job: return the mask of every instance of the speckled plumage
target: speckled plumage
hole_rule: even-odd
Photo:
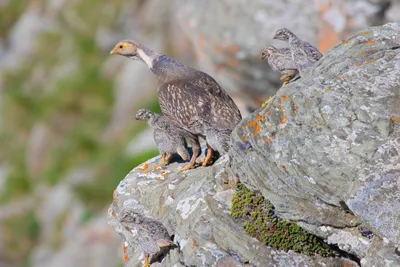
[[[189,125],[189,126],[196,125],[202,125],[204,133],[205,133],[206,137],[206,141],[211,147],[213,149],[217,151],[221,154],[225,154],[228,152],[229,148],[229,143],[232,130],[224,128],[220,128],[219,125],[213,125],[208,121],[206,121],[197,117],[193,118]]]
[[[292,58],[296,66],[299,71],[301,76],[304,76],[315,63],[323,56],[318,49],[309,43],[302,40],[289,30],[285,28],[282,28],[277,31],[273,39],[277,39],[288,42],[291,50]]]
[[[289,81],[296,76],[299,72],[292,58],[291,49],[289,48],[276,48],[271,45],[265,47],[262,51],[262,59],[267,59],[269,64],[274,71],[278,71],[283,75],[281,78],[282,80]]]
[[[206,137],[206,133],[201,125],[195,125],[189,128],[188,124],[194,116],[208,121],[213,125],[218,125],[222,128],[232,130],[238,124],[241,119],[241,115],[239,110],[236,105],[230,97],[219,85],[212,77],[207,74],[189,67],[165,55],[162,55],[132,41],[123,41],[123,44],[117,44],[111,53],[123,55],[135,59],[142,59],[157,77],[159,82],[158,89],[158,97],[160,106],[163,113],[171,122],[185,132],[185,139],[188,135],[187,141],[192,145],[193,150],[193,154],[189,164],[182,169],[193,168],[197,157],[200,152],[198,137]],[[211,154],[207,155],[207,159],[212,155],[211,149]],[[128,47],[130,43],[132,47]]]
[[[160,252],[160,248],[165,247],[171,247],[173,244],[172,239],[164,225],[158,220],[146,217],[140,213],[134,210],[128,208],[122,211],[121,220],[120,218],[121,223],[128,231],[132,231],[134,228],[137,232],[137,235],[140,247],[146,258],[145,266],[149,266],[149,257],[150,257]]]
[[[162,161],[166,160],[163,155],[167,154],[168,158],[172,154],[178,153],[181,157],[185,161],[189,159],[189,154],[186,148],[185,144],[185,140],[184,136],[180,133],[179,129],[175,126],[165,117],[145,109],[140,109],[136,114],[135,119],[138,120],[146,121],[150,127],[153,131],[154,140],[158,147],[160,154],[163,156]],[[166,162],[162,165],[168,164],[167,160]]]

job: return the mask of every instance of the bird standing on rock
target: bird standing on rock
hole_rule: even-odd
[[[161,155],[161,161],[160,165],[164,166],[168,165],[171,154],[178,153],[182,159],[186,161],[189,160],[189,154],[185,145],[185,140],[176,127],[168,121],[165,117],[145,109],[140,109],[136,114],[135,119],[137,120],[146,121],[150,127],[153,131],[153,136],[158,148]]]
[[[190,127],[188,125],[195,116],[209,122],[212,125],[218,125],[220,129],[225,129],[231,132],[241,119],[240,111],[234,102],[212,77],[202,72],[189,67],[165,55],[156,52],[140,44],[130,40],[119,41],[110,54],[121,55],[133,59],[143,61],[152,71],[158,79],[158,98],[161,109],[166,118],[179,128],[190,145],[192,146],[193,154],[189,163],[179,171],[187,170],[195,167],[197,157],[201,151],[198,140],[199,137],[207,138],[204,127],[201,123],[192,123]],[[213,148],[207,143],[208,150],[207,155],[202,165],[205,166],[211,163],[213,154]]]
[[[168,247],[172,247],[173,245],[172,239],[164,225],[160,222],[158,220],[146,217],[138,212],[134,210],[128,208],[122,211],[122,215],[120,221],[123,226],[130,232],[134,229],[137,231],[138,240],[142,251],[144,253],[145,259],[144,267],[150,267],[151,257],[156,254],[160,252],[161,248]]]
[[[309,70],[312,66],[316,62],[323,56],[318,49],[313,46],[309,43],[304,41],[299,38],[292,32],[286,28],[280,28],[275,34],[273,38],[276,39],[288,42],[290,47],[293,61],[296,65],[296,66],[300,73],[300,76],[303,77]]]
[[[271,45],[267,45],[262,51],[262,60],[267,59],[269,64],[274,71],[278,71],[283,74],[280,79],[284,81],[283,86],[285,85],[297,75],[299,74],[296,65],[293,61],[291,52],[291,48],[282,48],[278,49]]]

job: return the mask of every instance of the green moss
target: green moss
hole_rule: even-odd
[[[290,250],[307,255],[313,255],[318,254],[325,257],[335,256],[336,252],[319,238],[304,230],[296,224],[288,222],[276,216],[274,212],[274,208],[270,202],[264,199],[261,194],[249,191],[243,184],[238,183],[235,194],[232,201],[231,215],[237,223],[241,224],[247,233],[252,237],[256,238],[265,245],[278,249],[286,251]]]

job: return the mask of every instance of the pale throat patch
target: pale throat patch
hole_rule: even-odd
[[[146,64],[150,69],[153,67],[153,62],[154,58],[151,57],[146,54],[143,50],[138,48],[137,51],[137,53],[139,56]]]

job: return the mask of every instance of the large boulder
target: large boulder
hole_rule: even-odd
[[[357,255],[364,266],[373,266],[372,259],[384,259],[393,266],[399,266],[399,252],[395,250],[400,244],[400,61],[400,24],[393,23],[364,30],[330,50],[314,67],[308,75],[280,89],[268,104],[242,121],[232,134],[231,165],[233,171],[248,188],[260,191],[264,197],[270,200],[281,217],[299,222],[304,227]],[[375,235],[373,244],[361,240],[359,226],[366,227]]]
[[[159,219],[174,237],[174,242],[178,247],[169,252],[161,263],[155,262],[151,266],[279,266],[329,266],[333,267],[357,265],[348,259],[336,258],[324,258],[320,256],[306,256],[291,251],[287,252],[276,250],[263,245],[255,239],[248,236],[241,226],[235,223],[230,215],[231,202],[234,190],[226,186],[225,181],[228,157],[221,158],[211,167],[200,167],[180,174],[177,172],[179,164],[174,163],[165,168],[157,165],[158,157],[146,162],[132,170],[119,185],[114,194],[114,201],[109,210],[109,224],[126,240],[124,248],[125,252],[125,266],[142,266],[143,257],[135,234],[123,227],[120,222],[121,210],[128,206],[142,212],[147,216]]]

